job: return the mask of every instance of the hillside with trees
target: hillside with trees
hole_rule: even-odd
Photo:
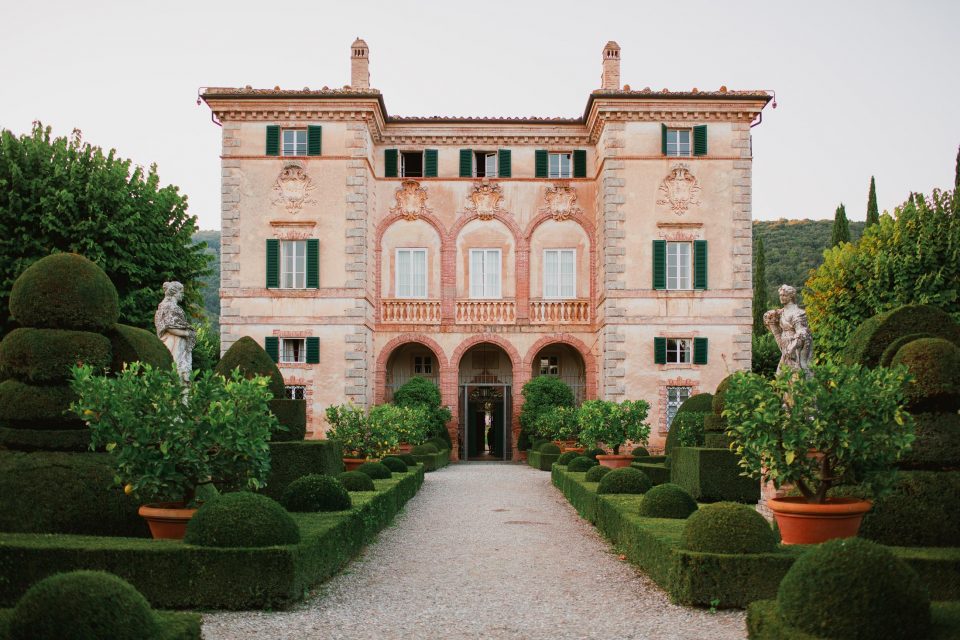
[[[211,256],[209,275],[202,277],[200,291],[202,298],[204,311],[213,328],[218,331],[219,325],[220,302],[219,297],[221,232],[217,230],[200,230],[193,235],[193,243],[206,242],[206,253]]]

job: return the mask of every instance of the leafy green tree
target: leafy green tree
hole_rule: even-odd
[[[842,243],[850,243],[850,235],[849,224],[846,216],[845,207],[842,202],[836,210],[832,232],[831,243],[832,248]]]
[[[868,227],[858,244],[843,244],[824,251],[824,262],[806,283],[804,300],[819,355],[837,355],[842,350],[850,333],[869,317],[905,304],[927,304],[946,310],[960,321],[960,213],[955,206],[954,192],[935,190],[929,198],[916,193],[894,211],[894,216],[883,215],[878,224]]]
[[[755,242],[753,280],[753,331],[754,335],[761,335],[767,331],[763,323],[763,315],[766,311],[769,303],[766,284],[766,261],[763,242],[762,238],[758,238]]]
[[[879,222],[879,216],[876,193],[875,178],[871,176],[868,198],[866,221],[866,226],[870,226]]]
[[[187,214],[187,200],[174,185],[160,187],[155,164],[146,171],[117,156],[114,149],[107,152],[83,142],[79,130],[68,137],[52,137],[50,128],[36,122],[31,133],[17,137],[9,130],[0,131],[0,329],[9,330],[8,299],[14,279],[31,264],[53,252],[74,252],[85,256],[104,269],[120,293],[120,323],[152,328],[155,309],[162,296],[162,282],[177,279],[185,285],[186,302],[196,306],[200,301],[198,280],[208,272],[204,246],[193,244],[191,238],[196,230],[196,218]]]

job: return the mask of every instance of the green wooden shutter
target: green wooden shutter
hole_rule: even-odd
[[[698,365],[704,365],[708,364],[708,339],[705,337],[694,337],[693,364]]]
[[[666,337],[654,337],[654,358],[655,364],[666,364],[667,351],[666,346]]]
[[[306,362],[309,364],[319,364],[319,337],[306,337]]]
[[[586,150],[581,149],[573,150],[573,178],[586,178]]]
[[[264,338],[264,348],[267,353],[274,362],[278,362],[279,358],[279,338],[275,336],[268,336]]]
[[[459,177],[464,178],[472,177],[473,173],[473,153],[472,149],[461,149],[459,158]]]
[[[398,177],[398,149],[384,149],[384,173],[385,177]]]
[[[280,266],[279,243],[279,239],[266,239],[266,288],[278,288],[280,285]]]
[[[426,149],[424,152],[424,177],[437,177],[438,173],[438,151],[435,149]]]
[[[708,154],[707,135],[707,125],[699,125],[693,127],[693,156],[704,156]]]
[[[696,240],[694,243],[694,263],[693,267],[694,271],[694,289],[707,289],[708,283],[708,263],[707,240]]]
[[[652,268],[653,278],[653,289],[658,290],[662,290],[666,288],[666,241],[662,240],[653,240],[653,264]]]
[[[307,156],[320,156],[322,148],[322,126],[316,125],[308,125],[307,132]]]
[[[266,148],[265,155],[272,156],[279,156],[280,136],[280,127],[277,125],[267,125],[266,130]]]
[[[498,176],[502,178],[508,178],[512,177],[512,154],[510,149],[500,149],[498,152]]]
[[[662,155],[667,156],[667,136],[668,128],[666,124],[661,124],[661,151]]]
[[[548,159],[547,150],[539,149],[535,151],[535,177],[540,178],[547,178],[548,174]]]
[[[319,288],[319,239],[308,239],[306,242],[306,288]]]

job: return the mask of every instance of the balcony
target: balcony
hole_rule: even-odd
[[[460,324],[514,324],[516,320],[516,305],[514,300],[457,300],[455,304],[455,323]]]
[[[590,303],[588,299],[567,299],[563,300],[531,300],[529,318],[530,324],[591,324],[591,318]]]
[[[437,300],[409,299],[385,299],[381,301],[380,318],[381,323],[398,324],[441,324],[441,302]]]

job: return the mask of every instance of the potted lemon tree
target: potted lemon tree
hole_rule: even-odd
[[[871,501],[830,495],[831,488],[847,484],[862,484],[877,498],[890,490],[896,474],[896,464],[914,439],[912,418],[905,410],[905,387],[910,377],[905,367],[868,369],[859,366],[826,362],[812,368],[810,376],[788,367],[772,380],[745,371],[733,375],[726,393],[723,414],[727,419],[731,448],[739,457],[745,475],[771,482],[778,488],[790,485],[801,495],[768,499],[785,544],[822,542],[829,539],[855,536]]]
[[[347,471],[354,470],[363,463],[378,460],[388,452],[395,449],[400,441],[400,431],[397,424],[408,415],[409,408],[403,408],[390,405],[380,405],[371,409],[369,415],[360,407],[350,403],[326,408],[326,417],[331,426],[327,433],[327,438],[338,440],[341,444],[345,454],[343,461]]]
[[[604,400],[588,400],[581,405],[577,413],[577,419],[580,430],[579,437],[580,443],[588,448],[602,445],[612,450],[612,454],[600,455],[596,458],[601,465],[614,468],[629,466],[633,459],[632,455],[620,455],[620,447],[628,441],[646,446],[651,427],[645,421],[649,411],[649,404],[643,400],[627,400],[620,403]]]

